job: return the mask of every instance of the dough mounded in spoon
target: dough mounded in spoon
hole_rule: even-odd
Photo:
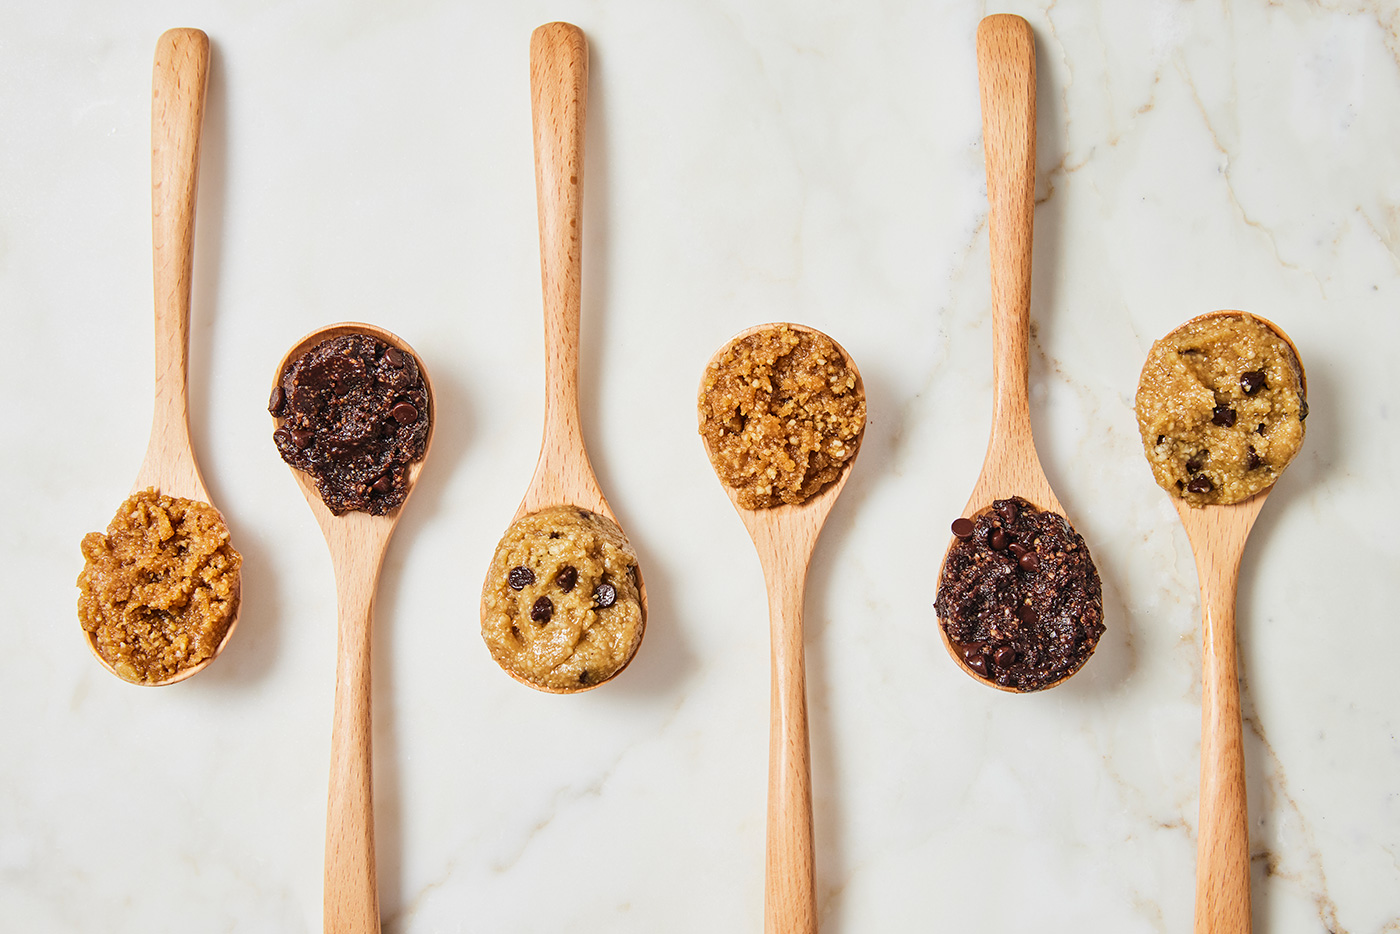
[[[638,559],[621,529],[606,516],[565,504],[530,513],[514,522],[499,544],[492,561],[482,599],[482,635],[495,661],[512,676],[534,687],[553,692],[568,692],[609,680],[631,660],[643,635],[644,621],[636,569]]]
[[[1196,317],[1153,344],[1142,371],[1136,398],[1136,412],[1146,457],[1159,486],[1195,507],[1240,502],[1271,486],[1301,448],[1308,409],[1301,366],[1293,346],[1264,320],[1244,312],[1222,312]]]

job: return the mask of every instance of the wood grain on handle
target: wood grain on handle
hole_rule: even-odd
[[[770,731],[765,890],[765,931],[769,934],[815,934],[817,927],[815,884],[815,859],[808,723],[806,702],[803,607],[806,575],[826,510],[792,515],[792,521],[781,525],[750,526],[763,567],[770,611],[771,667]]]
[[[152,94],[152,218],[155,330],[155,403],[150,443],[137,486],[153,485],[172,495],[208,500],[190,447],[187,416],[188,348],[195,212],[201,131],[209,65],[209,41],[203,32],[193,29],[172,29],[158,39],[153,71]]]
[[[566,23],[549,23],[534,30],[530,46],[531,85],[546,353],[546,408],[541,456],[521,513],[565,501],[610,515],[586,454],[578,411],[578,352],[581,304],[583,163],[588,67],[587,45],[581,29]]]
[[[1267,496],[1268,490],[1238,504],[1194,509],[1180,500],[1176,504],[1195,556],[1202,599],[1202,725],[1195,934],[1247,934],[1251,929],[1251,908],[1247,803],[1237,651],[1235,612],[1240,563],[1247,537]]]
[[[371,667],[370,643],[377,579],[393,527],[392,520],[356,512],[333,518],[323,506],[327,539],[336,576],[338,607],[338,654],[331,748],[324,876],[324,931],[328,934],[378,934],[380,927],[374,835],[372,764]]]
[[[984,18],[978,27],[977,46],[989,211],[995,407],[991,448],[1023,443],[1034,452],[1030,430],[1027,380],[1034,202],[1036,102],[1036,70],[1034,40],[1028,23],[1018,15],[998,14]]]

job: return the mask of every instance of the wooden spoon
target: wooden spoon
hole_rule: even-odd
[[[859,448],[858,444],[837,478],[816,495],[800,504],[751,509],[740,506],[737,491],[725,484],[725,490],[754,542],[765,578],[770,614],[771,668],[769,768],[765,889],[765,933],[770,934],[815,934],[817,927],[811,781],[806,703],[803,611],[806,577],[819,533],[846,483]],[[742,331],[716,353],[706,365],[706,373],[735,341],[778,325],[768,324]],[[864,386],[854,359],[833,340],[856,379],[855,393],[864,398]],[[792,330],[821,334],[813,328],[789,323]]]
[[[152,207],[155,337],[155,393],[152,428],[145,457],[132,488],[133,494],[151,487],[168,496],[212,503],[193,452],[188,421],[188,354],[195,213],[200,141],[210,53],[207,35],[196,29],[171,29],[159,37],[154,62],[152,104]],[[185,680],[207,667],[225,648],[237,627],[242,593],[234,593],[238,608],[214,654],[160,682],[139,682],[146,686],[164,686]],[[104,667],[116,674],[115,668],[98,652],[95,633],[86,633],[90,649]]]
[[[1202,606],[1202,727],[1195,934],[1245,934],[1252,928],[1246,788],[1237,661],[1235,611],[1240,563],[1249,534],[1272,486],[1238,503],[1193,507],[1183,499],[1172,498],[1189,539],[1197,566]],[[1288,344],[1298,362],[1301,387],[1306,391],[1306,378],[1294,343],[1278,326],[1253,314]],[[1183,327],[1206,318],[1245,314],[1232,309],[1199,316]]]
[[[585,446],[578,407],[578,350],[581,310],[581,275],[583,148],[588,66],[586,41],[579,27],[557,21],[537,27],[530,40],[530,65],[544,319],[546,404],[542,444],[535,471],[512,522],[551,506],[570,505],[590,510],[619,525],[600,488]],[[625,669],[630,659],[608,678],[564,692],[540,686],[509,672],[515,679],[536,689],[554,693],[575,693],[596,688]],[[636,568],[643,628],[647,617],[647,594],[640,567]]]
[[[991,509],[993,501],[1018,495],[1041,510],[1066,515],[1038,460],[1030,419],[1028,385],[1028,358],[1034,193],[1036,101],[1036,70],[1034,41],[1029,24],[1017,15],[997,14],[982,19],[977,32],[977,47],[988,196],[993,338],[993,425],[984,463],[964,512],[970,519]],[[1013,694],[1021,691],[989,681],[972,670],[940,626],[942,641],[957,665],[981,683]],[[1043,687],[1052,687],[1071,676],[1073,672]]]
[[[323,502],[311,475],[292,467],[292,472],[321,528],[329,550],[335,574],[338,605],[338,656],[332,732],[324,884],[324,930],[329,934],[378,934],[380,927],[374,843],[371,740],[371,633],[377,581],[388,544],[403,511],[403,505],[380,517],[356,510],[336,517]],[[404,340],[384,329],[362,323],[342,323],[320,329],[304,337],[279,361],[272,386],[277,387],[288,364],[321,342],[348,334],[367,334],[416,358],[428,400],[429,432],[423,456],[408,467],[408,494],[412,493],[430,448],[436,415],[431,383],[422,359]],[[285,420],[275,419],[278,428]]]

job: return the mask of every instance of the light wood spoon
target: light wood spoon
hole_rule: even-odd
[[[982,19],[977,32],[977,48],[988,196],[993,340],[993,425],[984,463],[963,514],[972,518],[991,509],[994,500],[1020,496],[1041,510],[1066,515],[1046,478],[1035,448],[1029,411],[1028,362],[1034,197],[1036,98],[1036,69],[1034,41],[1029,24],[1017,15],[997,14]],[[939,625],[942,641],[957,665],[981,683],[1013,694],[1022,692],[986,679],[973,671]],[[1071,676],[1073,672],[1043,687],[1052,687]]]
[[[541,25],[532,33],[530,47],[531,84],[544,320],[545,370],[545,416],[541,449],[535,471],[512,522],[551,506],[571,505],[595,512],[619,525],[600,488],[585,446],[578,407],[578,347],[580,334],[583,152],[588,66],[587,44],[583,32],[572,24],[558,22]],[[506,669],[513,678],[535,689],[553,693],[578,693],[608,682],[630,664],[630,658],[611,677],[565,692],[529,682]],[[636,570],[643,629],[647,618],[647,593],[639,565]]]
[[[297,468],[290,468],[322,530],[334,568],[338,607],[337,669],[332,732],[324,879],[324,930],[329,934],[378,934],[380,927],[374,841],[371,732],[371,633],[378,576],[390,540],[402,514],[404,504],[381,517],[355,510],[336,517],[322,500],[313,477]],[[288,364],[321,342],[348,334],[367,334],[416,358],[428,401],[429,429],[423,457],[408,467],[408,495],[412,495],[431,444],[436,415],[431,382],[423,360],[405,341],[387,330],[363,323],[342,323],[316,330],[299,341],[278,364],[272,386],[277,387]],[[280,428],[284,419],[273,419]]]
[[[152,104],[152,209],[155,341],[155,392],[152,428],[145,457],[132,488],[133,494],[151,487],[168,496],[212,503],[194,455],[189,431],[188,408],[188,354],[195,215],[200,141],[210,53],[207,35],[196,29],[171,29],[159,37],[154,61]],[[214,654],[160,682],[133,682],[147,686],[164,686],[185,680],[207,667],[223,650],[236,630],[240,609],[235,614]],[[117,675],[115,668],[98,652],[95,633],[85,633],[90,648],[103,666]],[[241,609],[241,584],[235,597]]]
[[[1202,607],[1202,717],[1195,934],[1247,934],[1251,928],[1250,858],[1235,615],[1240,565],[1247,538],[1272,486],[1239,503],[1193,507],[1181,498],[1172,498],[1192,547],[1198,573]],[[1297,360],[1301,387],[1306,393],[1306,378],[1296,346],[1278,326],[1256,315],[1250,315],[1273,330],[1289,346]],[[1245,314],[1232,309],[1199,316],[1183,327],[1206,318]]]
[[[816,495],[800,504],[751,509],[740,506],[735,489],[724,486],[755,546],[764,575],[770,612],[771,671],[769,767],[765,888],[765,933],[770,934],[816,934],[817,920],[811,780],[806,700],[803,609],[807,574],[820,531],[848,479],[863,433],[838,477]],[[780,326],[768,324],[742,331],[716,353],[706,365],[706,372],[734,343],[754,333]],[[863,399],[865,388],[853,358],[832,340],[856,378],[855,392]],[[791,330],[820,333],[814,329],[789,322]]]

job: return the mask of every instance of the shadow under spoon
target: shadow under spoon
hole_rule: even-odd
[[[727,484],[723,486],[753,541],[765,579],[770,615],[771,665],[770,730],[765,883],[765,933],[770,934],[816,934],[815,858],[809,740],[805,684],[804,620],[805,582],[818,537],[850,474],[858,449],[843,464],[840,474],[821,491],[800,504],[753,509],[740,506],[737,492]],[[705,366],[706,373],[735,342],[774,325],[764,325],[741,332],[717,352]],[[855,394],[864,399],[864,385],[855,362],[839,344],[831,340],[856,378]],[[816,329],[789,323],[791,330],[820,334]],[[707,453],[714,457],[706,440]]]
[[[188,404],[188,356],[195,213],[200,143],[210,52],[207,36],[197,29],[171,29],[160,36],[154,61],[152,103],[152,204],[155,358],[155,388],[152,428],[145,456],[132,489],[133,494],[152,486],[165,495],[212,504],[194,454],[189,431]],[[241,614],[241,591],[232,620],[212,655],[162,681],[143,683],[151,686],[165,686],[185,680],[207,667],[230,642]],[[121,676],[98,651],[94,633],[86,633],[89,648],[105,668]]]
[[[337,667],[331,747],[324,880],[324,930],[329,934],[379,933],[380,926],[374,842],[371,731],[371,636],[375,595],[383,558],[407,501],[382,516],[356,510],[335,516],[322,500],[313,477],[300,469],[290,468],[325,537],[335,575],[338,609]],[[428,434],[422,456],[407,467],[407,494],[411,495],[428,455],[436,416],[431,383],[422,359],[406,342],[387,330],[363,323],[343,323],[322,328],[304,337],[278,364],[272,387],[279,387],[287,365],[321,342],[346,335],[365,334],[416,358],[428,401]]]

